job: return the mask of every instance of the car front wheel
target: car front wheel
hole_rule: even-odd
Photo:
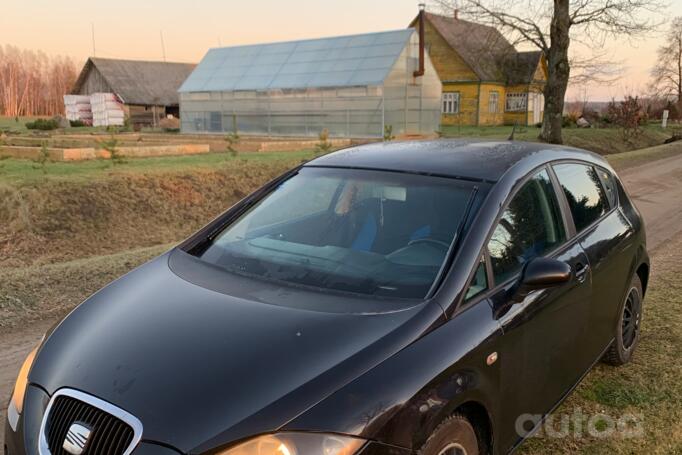
[[[620,309],[618,325],[616,328],[615,339],[611,346],[604,356],[604,362],[611,365],[618,366],[628,363],[631,359],[635,349],[639,341],[641,320],[642,316],[642,304],[643,296],[641,280],[636,274],[632,280],[626,297]]]
[[[419,452],[420,455],[479,455],[479,446],[476,433],[470,422],[463,415],[455,414],[447,419],[437,427]]]

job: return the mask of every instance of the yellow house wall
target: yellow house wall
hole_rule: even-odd
[[[460,96],[460,108],[459,113],[453,114],[441,114],[441,123],[444,125],[477,125],[478,83],[443,83],[443,92],[459,92]]]
[[[530,120],[532,120],[532,115],[529,114],[528,109],[531,106],[527,106],[527,108],[525,111],[517,112],[504,112],[504,124],[507,125],[519,124],[520,125],[528,125]],[[525,85],[514,85],[506,87],[506,93],[528,93],[529,89],[529,86],[524,84]],[[506,97],[505,99],[505,109],[506,107]]]
[[[504,106],[506,94],[506,88],[502,85],[481,83],[479,102],[479,125],[500,125],[504,124]],[[489,112],[489,103],[490,93],[494,91],[498,92],[498,97],[497,112]]]

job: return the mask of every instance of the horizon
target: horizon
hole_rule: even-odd
[[[349,0],[342,2],[316,2],[312,0],[299,0],[287,3],[268,0],[238,4],[233,1],[203,0],[198,7],[188,11],[180,0],[152,0],[139,4],[130,0],[119,0],[120,7],[112,8],[102,3],[76,1],[66,5],[45,0],[31,0],[6,6],[0,19],[0,27],[4,32],[0,45],[10,45],[23,49],[43,52],[48,55],[70,57],[80,66],[91,56],[118,59],[198,63],[211,48],[251,45],[273,42],[283,42],[404,29],[418,12],[416,0],[377,0],[369,4],[360,0]],[[667,25],[653,33],[635,40],[624,38],[607,40],[604,49],[611,59],[623,61],[623,73],[618,81],[610,85],[569,85],[566,102],[581,100],[586,86],[589,102],[607,102],[613,99],[621,99],[628,94],[644,94],[649,81],[649,72],[656,59],[656,50],[663,42],[661,34],[667,30]],[[682,5],[671,5],[669,17],[682,15]],[[575,47],[579,55],[585,50],[584,46],[576,42]],[[227,24],[221,23],[222,17],[236,17]],[[35,24],[26,28],[25,23]]]

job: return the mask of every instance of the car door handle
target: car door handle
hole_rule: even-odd
[[[579,263],[575,265],[575,276],[577,280],[581,283],[585,281],[589,270],[589,264],[585,264]]]

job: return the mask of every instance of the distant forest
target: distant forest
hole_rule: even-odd
[[[78,67],[72,58],[59,56],[53,57],[39,51],[25,50],[9,45],[0,46],[0,115],[9,116],[30,116],[62,114],[64,110],[63,97],[72,87],[78,75]]]

